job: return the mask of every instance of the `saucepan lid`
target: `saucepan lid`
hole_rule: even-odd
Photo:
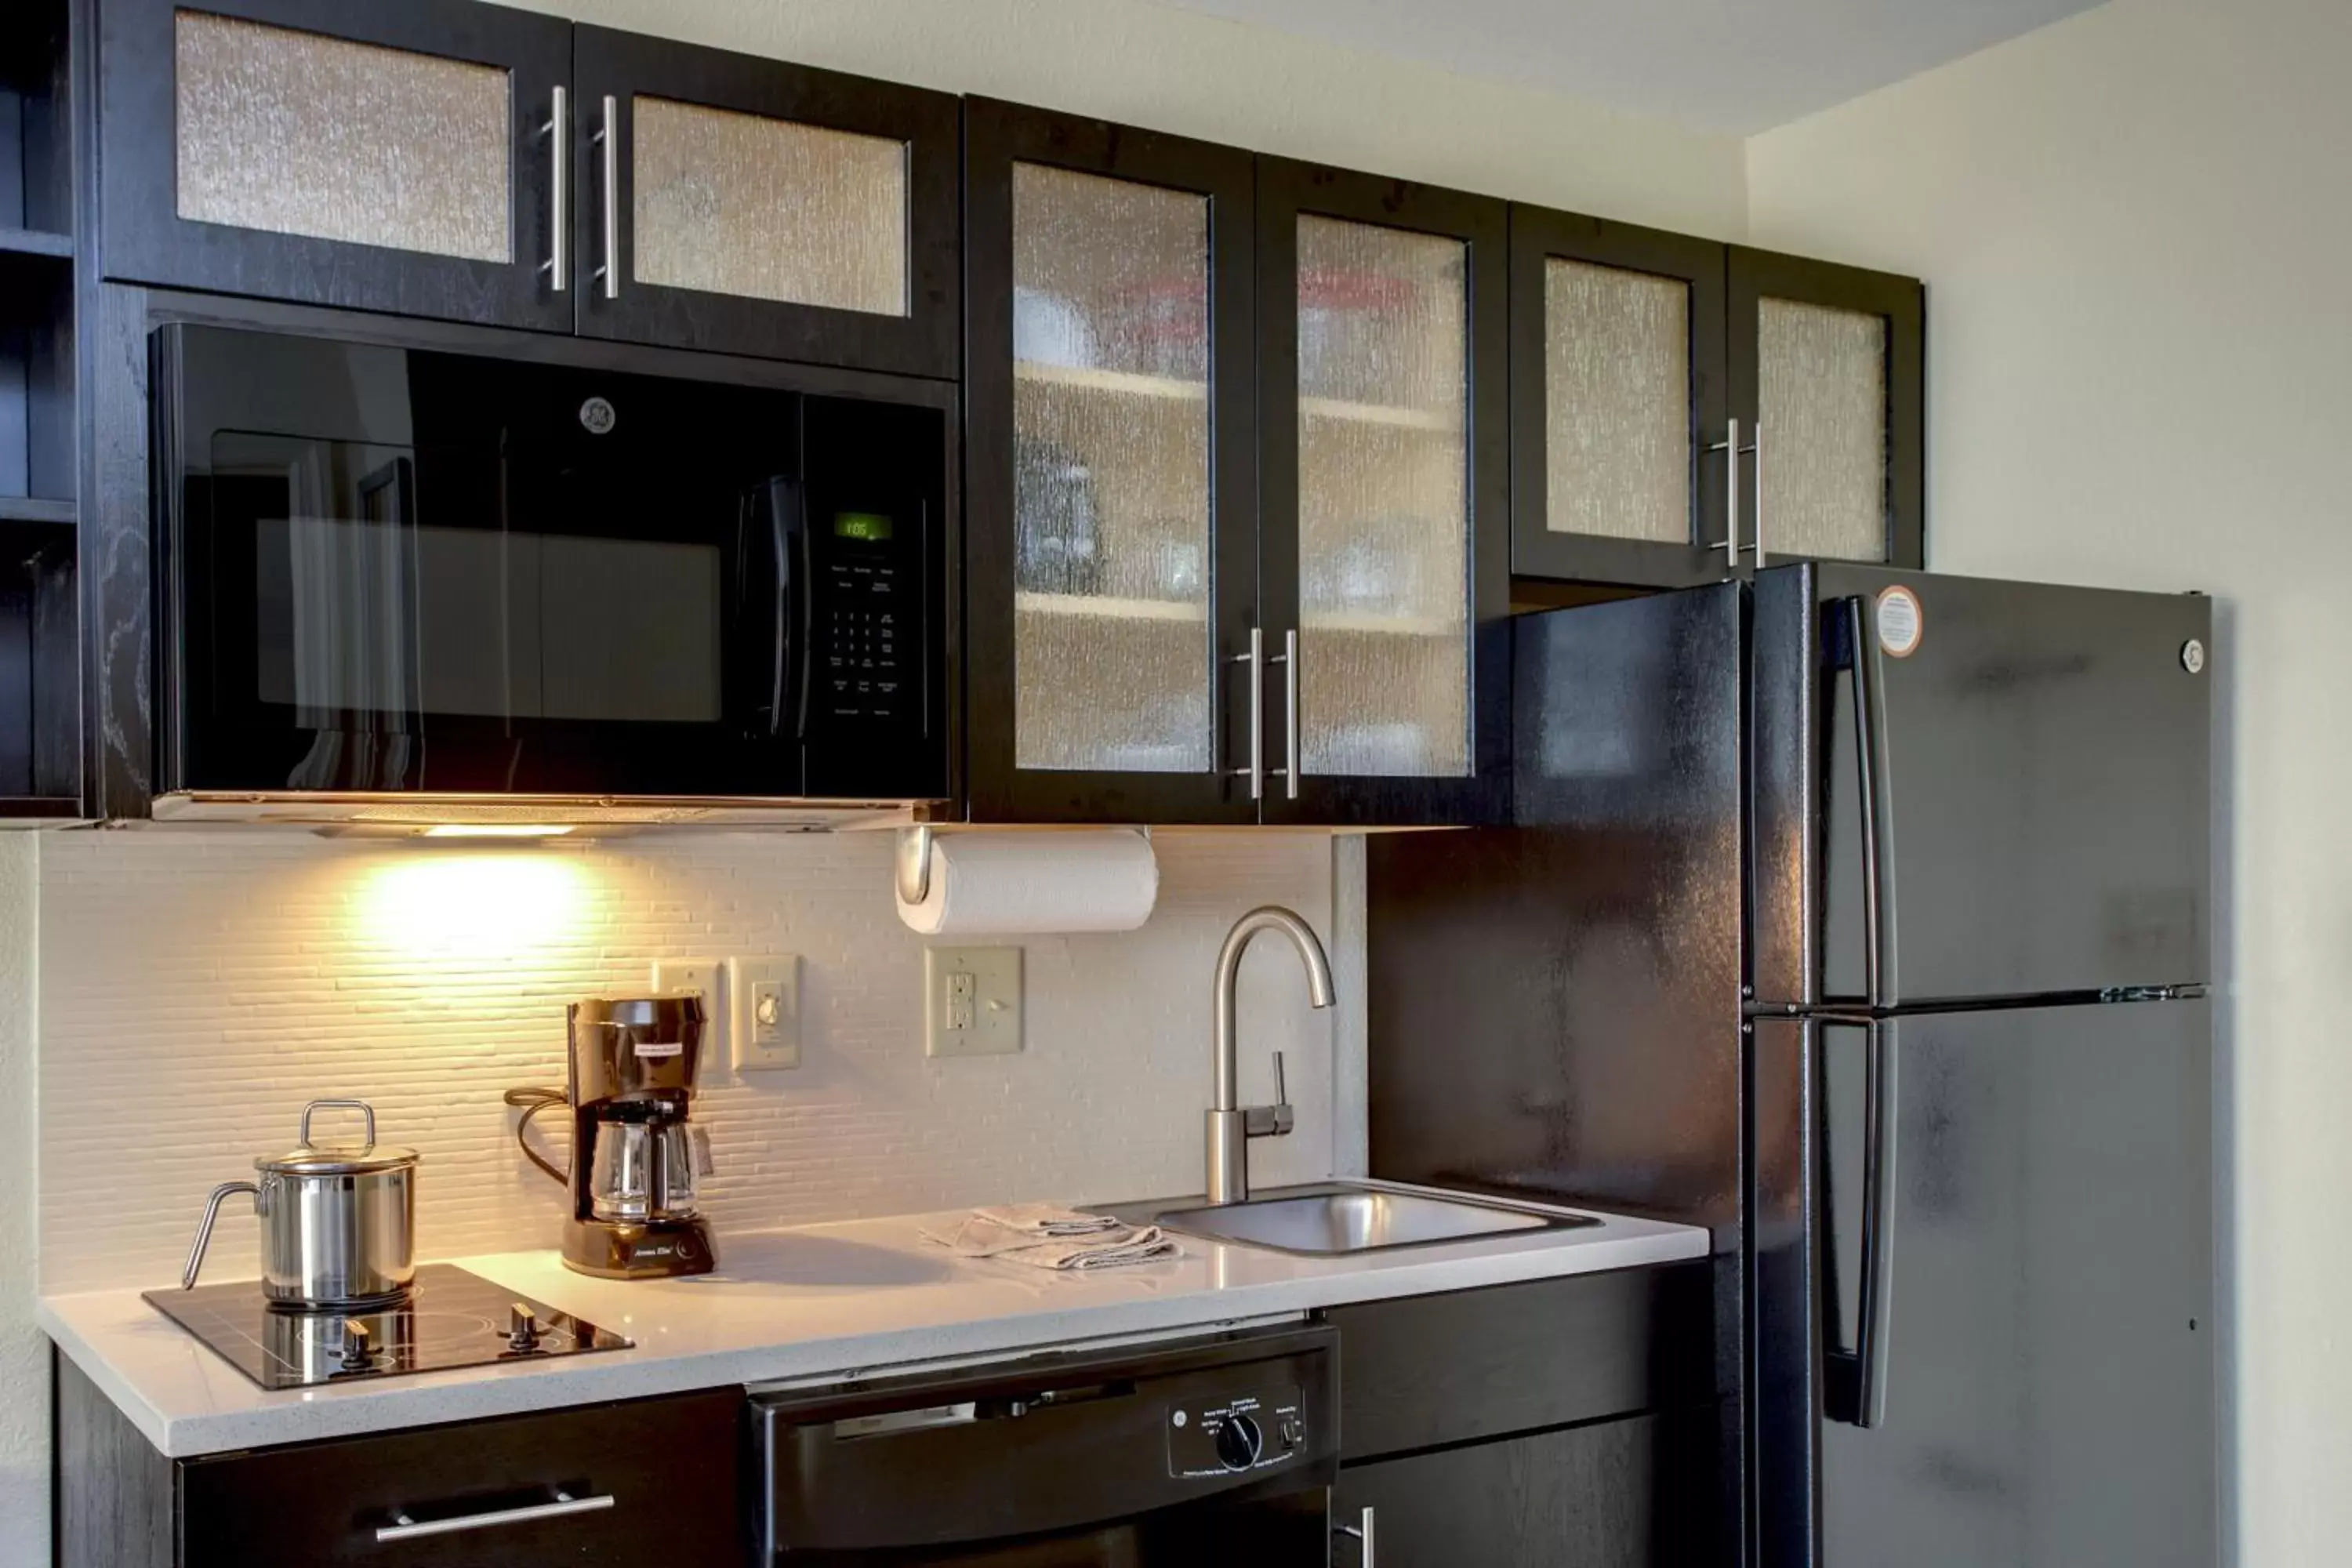
[[[310,1102],[301,1113],[299,1146],[285,1154],[255,1160],[256,1169],[262,1173],[300,1175],[352,1174],[383,1172],[415,1166],[420,1157],[415,1149],[376,1144],[373,1110],[366,1102],[354,1100],[322,1100]],[[319,1144],[312,1141],[310,1127],[312,1113],[320,1109],[357,1110],[364,1118],[364,1142],[358,1144]]]

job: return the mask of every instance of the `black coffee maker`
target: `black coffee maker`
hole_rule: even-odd
[[[604,1278],[635,1279],[700,1274],[716,1267],[711,1234],[697,1210],[697,1183],[710,1172],[707,1133],[688,1120],[706,1016],[698,994],[586,1000],[570,1005],[567,1098],[573,1119],[572,1161],[567,1181],[572,1204],[561,1238],[563,1261],[576,1271]]]

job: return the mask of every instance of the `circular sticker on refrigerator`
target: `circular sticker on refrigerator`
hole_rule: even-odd
[[[1889,656],[1906,658],[1917,650],[1924,635],[1924,613],[1918,597],[1909,587],[1898,584],[1882,591],[1875,602],[1876,634],[1882,649]]]

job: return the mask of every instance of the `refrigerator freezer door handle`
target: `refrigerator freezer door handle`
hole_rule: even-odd
[[[1871,1008],[1889,1006],[1887,963],[1893,910],[1887,876],[1888,836],[1885,829],[1888,784],[1884,771],[1884,708],[1875,638],[1871,635],[1869,601],[1860,595],[1843,602],[1852,662],[1858,805],[1861,816],[1861,854],[1863,873],[1865,998]]]

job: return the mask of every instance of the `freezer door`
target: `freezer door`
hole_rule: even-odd
[[[2199,596],[2123,593],[1825,566],[1766,575],[1787,580],[1758,587],[1754,674],[1759,887],[1757,993],[1768,1001],[1841,1001],[1889,1005],[2203,983],[2209,979],[2210,601]],[[1879,992],[1870,994],[1871,859],[1874,850]],[[1770,885],[1776,868],[1809,885],[1792,895]]]
[[[1788,1377],[1765,1384],[1759,1415],[1763,1476],[1813,1473],[1811,1509],[1780,1502],[1782,1524],[1812,1511],[1817,1526],[1810,1543],[1784,1527],[1762,1560],[1775,1568],[1978,1568],[1991,1563],[2027,1568],[2206,1568],[2217,1554],[2210,1021],[2208,1004],[2190,1001],[1940,1014],[1866,1026],[1777,1022],[1758,1030],[1759,1069],[1807,1086],[1810,1154],[1803,1227],[1813,1267],[1802,1298],[1778,1274],[1780,1302],[1803,1301],[1797,1319],[1759,1300],[1759,1332],[1780,1337],[1769,1361],[1822,1370],[1807,1398],[1820,1419],[1811,1466],[1769,1452],[1795,1426]],[[1872,1146],[1868,1082],[1874,1050],[1887,1135]],[[1803,1322],[1809,1344],[1790,1341],[1790,1323]],[[1874,1186],[1885,1204],[1871,1224]]]

